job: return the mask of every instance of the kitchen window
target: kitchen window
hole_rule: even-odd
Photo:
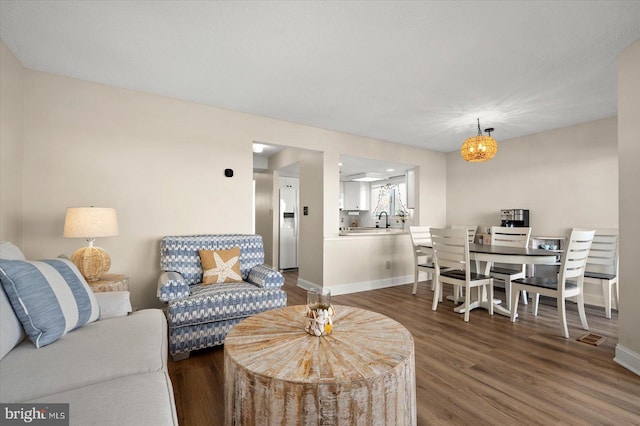
[[[412,215],[412,209],[406,208],[407,186],[405,176],[398,176],[400,177],[390,178],[384,183],[371,183],[371,199],[373,207],[371,211],[372,217],[377,220],[378,217],[383,211],[388,213],[390,217],[396,217],[405,218]]]

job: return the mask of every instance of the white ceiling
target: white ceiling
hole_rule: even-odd
[[[466,137],[476,134],[476,117],[480,117],[482,128],[495,127],[494,138],[501,140],[616,115],[616,56],[640,36],[640,1],[497,1],[401,1],[301,2],[155,1],[0,1],[0,36],[25,67],[33,69],[359,135],[443,151],[455,151]]]

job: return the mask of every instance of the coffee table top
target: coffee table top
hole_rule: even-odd
[[[227,334],[224,345],[226,354],[238,365],[255,374],[284,381],[303,383],[346,383],[378,377],[406,362],[412,362],[414,347],[413,337],[407,329],[396,321],[377,313],[349,306],[335,305],[334,329],[330,335],[318,337],[307,334],[304,329],[305,319],[305,306],[299,305],[267,311],[248,318],[238,324]]]

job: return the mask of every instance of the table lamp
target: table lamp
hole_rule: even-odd
[[[72,256],[71,260],[78,268],[87,281],[96,281],[109,270],[111,262],[109,255],[105,250],[99,247],[94,247],[95,238],[100,237],[115,236],[119,234],[117,218],[115,209],[111,208],[87,207],[76,207],[72,208],[68,208],[66,213],[63,236],[67,238],[86,238],[89,246],[78,249]]]

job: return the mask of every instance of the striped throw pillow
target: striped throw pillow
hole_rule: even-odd
[[[98,319],[99,315],[99,305],[91,290],[77,268],[71,261],[64,259],[48,259],[40,261],[0,260],[0,279],[12,306],[30,339],[39,348],[54,342],[68,332]]]

